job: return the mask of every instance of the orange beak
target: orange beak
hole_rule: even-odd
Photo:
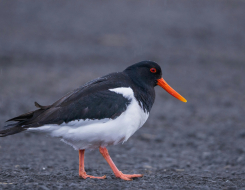
[[[161,87],[167,91],[167,92],[176,98],[183,102],[187,102],[187,100],[178,93],[172,88],[171,88],[163,78],[157,80],[157,85],[161,86]]]

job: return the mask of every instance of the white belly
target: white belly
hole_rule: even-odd
[[[128,105],[127,110],[114,120],[110,119],[94,120],[78,120],[67,123],[68,124],[64,123],[60,125],[53,124],[31,129],[29,130],[36,130],[40,131],[49,132],[52,136],[61,138],[61,140],[72,146],[76,149],[98,148],[100,146],[104,147],[110,145],[114,145],[123,142],[127,141],[129,137],[133,135],[146,121],[150,113],[145,113],[138,103],[134,96],[132,88],[117,88],[115,89],[110,89],[110,90],[123,95],[126,98],[131,99],[131,103]]]

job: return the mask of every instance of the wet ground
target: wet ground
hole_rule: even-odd
[[[142,173],[145,177],[132,181],[124,181],[115,178],[108,165],[98,151],[86,151],[85,162],[87,173],[94,175],[108,175],[106,180],[82,179],[78,178],[78,152],[56,139],[41,134],[23,133],[0,139],[0,189],[152,189],[199,189],[207,190],[211,189],[240,190],[245,189],[245,71],[245,2],[241,0],[213,0],[197,1],[193,0],[135,1],[102,1],[73,2],[67,1],[48,2],[30,0],[21,2],[13,1],[0,1],[0,122],[2,127],[6,120],[19,114],[35,109],[34,100],[46,106],[66,93],[92,79],[115,71],[119,71],[136,62],[143,60],[154,60],[162,66],[164,79],[189,101],[185,104],[177,100],[160,88],[156,88],[157,97],[149,118],[145,125],[138,131],[123,145],[109,147],[109,151],[116,165],[125,173]]]

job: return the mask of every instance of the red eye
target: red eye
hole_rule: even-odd
[[[158,71],[154,68],[152,68],[149,70],[153,73],[156,73]]]

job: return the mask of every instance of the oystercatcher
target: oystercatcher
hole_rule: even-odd
[[[35,105],[38,109],[8,120],[8,124],[0,132],[0,137],[3,137],[24,131],[39,131],[49,133],[51,136],[60,138],[64,142],[72,146],[79,151],[79,176],[84,179],[91,178],[103,179],[107,176],[97,177],[86,174],[84,167],[84,157],[85,149],[93,149],[97,148],[108,163],[113,171],[116,177],[126,180],[131,180],[136,177],[144,176],[140,174],[124,174],[118,170],[110,157],[106,147],[110,145],[114,145],[127,141],[146,121],[155,99],[155,93],[154,88],[157,84],[173,96],[182,101],[187,102],[184,98],[169,86],[162,77],[162,72],[160,67],[157,63],[150,61],[142,61],[126,68],[123,72],[112,73],[102,77],[91,81],[69,93],[51,105],[43,106],[35,102]]]

